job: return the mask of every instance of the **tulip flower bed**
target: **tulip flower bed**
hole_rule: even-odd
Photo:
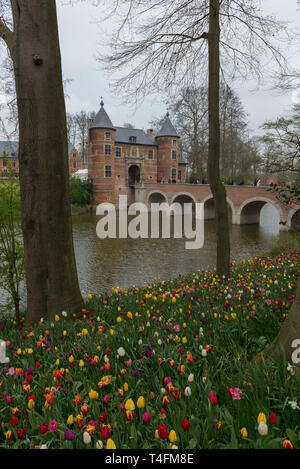
[[[114,289],[109,295],[89,295],[83,317],[79,319],[69,312],[63,312],[50,322],[42,321],[27,335],[20,331],[9,317],[0,320],[0,337],[6,341],[6,352],[9,362],[0,365],[0,448],[101,448],[114,449],[143,448],[147,449],[240,448],[300,448],[300,381],[293,368],[282,359],[274,361],[270,356],[258,362],[251,361],[277,334],[293,302],[300,263],[300,252],[273,258],[256,258],[232,265],[232,277],[226,281],[217,277],[214,271],[200,271],[191,275],[123,291]]]

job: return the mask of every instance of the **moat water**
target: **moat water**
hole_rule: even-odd
[[[121,287],[126,288],[133,285],[139,286],[147,282],[152,282],[154,278],[168,279],[181,274],[187,274],[209,266],[214,268],[216,261],[216,246],[215,225],[214,221],[205,221],[205,237],[204,248],[197,250],[186,250],[185,245],[186,239],[113,239],[100,240],[96,234],[96,226],[99,219],[95,214],[73,217],[73,232],[79,280],[82,291],[85,297],[88,293],[101,293],[110,291],[112,287]],[[240,260],[251,257],[263,255],[270,249],[273,237],[279,235],[279,215],[274,207],[267,204],[261,209],[260,225],[231,225],[232,260]],[[286,236],[283,232],[280,236]]]
[[[215,221],[205,221],[205,237],[204,248],[197,250],[189,250],[185,248],[186,239],[123,239],[109,239],[101,240],[97,237],[96,228],[99,218],[95,215],[82,215],[73,217],[73,230],[76,259],[80,285],[84,298],[89,293],[102,293],[111,291],[111,287],[121,287],[126,288],[133,285],[138,286],[151,282],[156,278],[165,279],[194,272],[202,268],[214,268],[216,261],[216,246]],[[231,254],[232,260],[240,261],[245,258],[263,255],[270,250],[274,238],[278,236],[284,237],[288,234],[279,232],[279,216],[276,210],[272,205],[267,204],[261,209],[260,224],[254,225],[230,225],[231,237]],[[0,289],[0,303],[5,303],[5,293]],[[26,305],[25,293],[23,289],[22,296],[22,308]]]

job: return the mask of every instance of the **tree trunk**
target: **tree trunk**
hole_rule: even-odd
[[[217,249],[217,272],[219,276],[229,276],[230,262],[230,247],[229,226],[227,208],[226,191],[220,177],[220,121],[219,110],[220,88],[220,37],[219,14],[219,0],[210,0],[210,8],[208,42],[209,56],[209,97],[208,101],[209,113],[209,140],[208,163],[208,176],[211,189],[215,201],[216,223]]]
[[[300,340],[300,278],[299,276],[297,287],[296,295],[292,306],[290,311],[281,328],[278,335],[270,347],[270,351],[273,355],[278,356],[284,351],[285,355],[285,359],[291,363],[300,367],[300,363],[296,363],[292,358],[292,354],[297,348],[300,349],[300,344],[295,348],[292,347],[292,343],[297,339]],[[298,353],[298,358],[300,355],[300,353]]]
[[[27,291],[27,324],[35,323],[41,318],[50,318],[64,310],[78,312],[84,306],[78,282],[73,243],[69,185],[66,115],[63,88],[56,7],[55,0],[11,0],[14,24],[14,47],[10,48],[14,65],[19,118],[19,156],[21,197]]]

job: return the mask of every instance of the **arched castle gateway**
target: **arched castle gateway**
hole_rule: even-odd
[[[179,145],[180,139],[167,113],[162,127],[154,138],[152,129],[145,132],[140,129],[123,128],[114,126],[105,110],[103,100],[100,109],[89,129],[88,172],[94,188],[94,203],[98,204],[106,202],[117,204],[119,200],[119,195],[127,195],[129,204],[136,202],[142,202],[146,204],[166,202],[170,204],[174,202],[200,202],[204,203],[205,219],[214,219],[214,203],[209,185],[186,184],[186,164],[181,158]],[[300,207],[287,208],[277,200],[275,194],[268,192],[266,187],[240,186],[226,186],[228,204],[233,224],[248,224],[259,223],[261,209],[267,203],[271,203],[278,212],[280,219],[280,230],[287,230],[299,222]]]

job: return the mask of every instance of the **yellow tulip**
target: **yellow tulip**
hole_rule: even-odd
[[[141,409],[145,407],[145,400],[143,396],[140,396],[137,402],[137,406],[140,410]]]
[[[244,426],[240,431],[241,435],[243,438],[247,438],[248,436],[248,432],[246,428]]]
[[[177,436],[175,431],[173,430],[171,430],[169,434],[169,439],[171,443],[175,443],[173,442],[177,441]]]
[[[125,409],[130,411],[134,411],[135,409],[135,405],[132,399],[128,399],[125,404]]]
[[[267,422],[266,417],[264,413],[259,413],[257,420],[258,424],[260,424],[260,422],[264,422],[266,424]]]
[[[116,446],[113,440],[109,438],[107,441],[107,444],[106,449],[116,449]]]
[[[31,409],[35,406],[35,401],[31,399],[28,401],[28,408]]]
[[[67,420],[67,425],[71,425],[75,422],[74,421],[73,415],[69,415],[68,419]]]
[[[89,393],[89,398],[92,399],[98,399],[99,395],[98,392],[95,391],[91,389]]]

